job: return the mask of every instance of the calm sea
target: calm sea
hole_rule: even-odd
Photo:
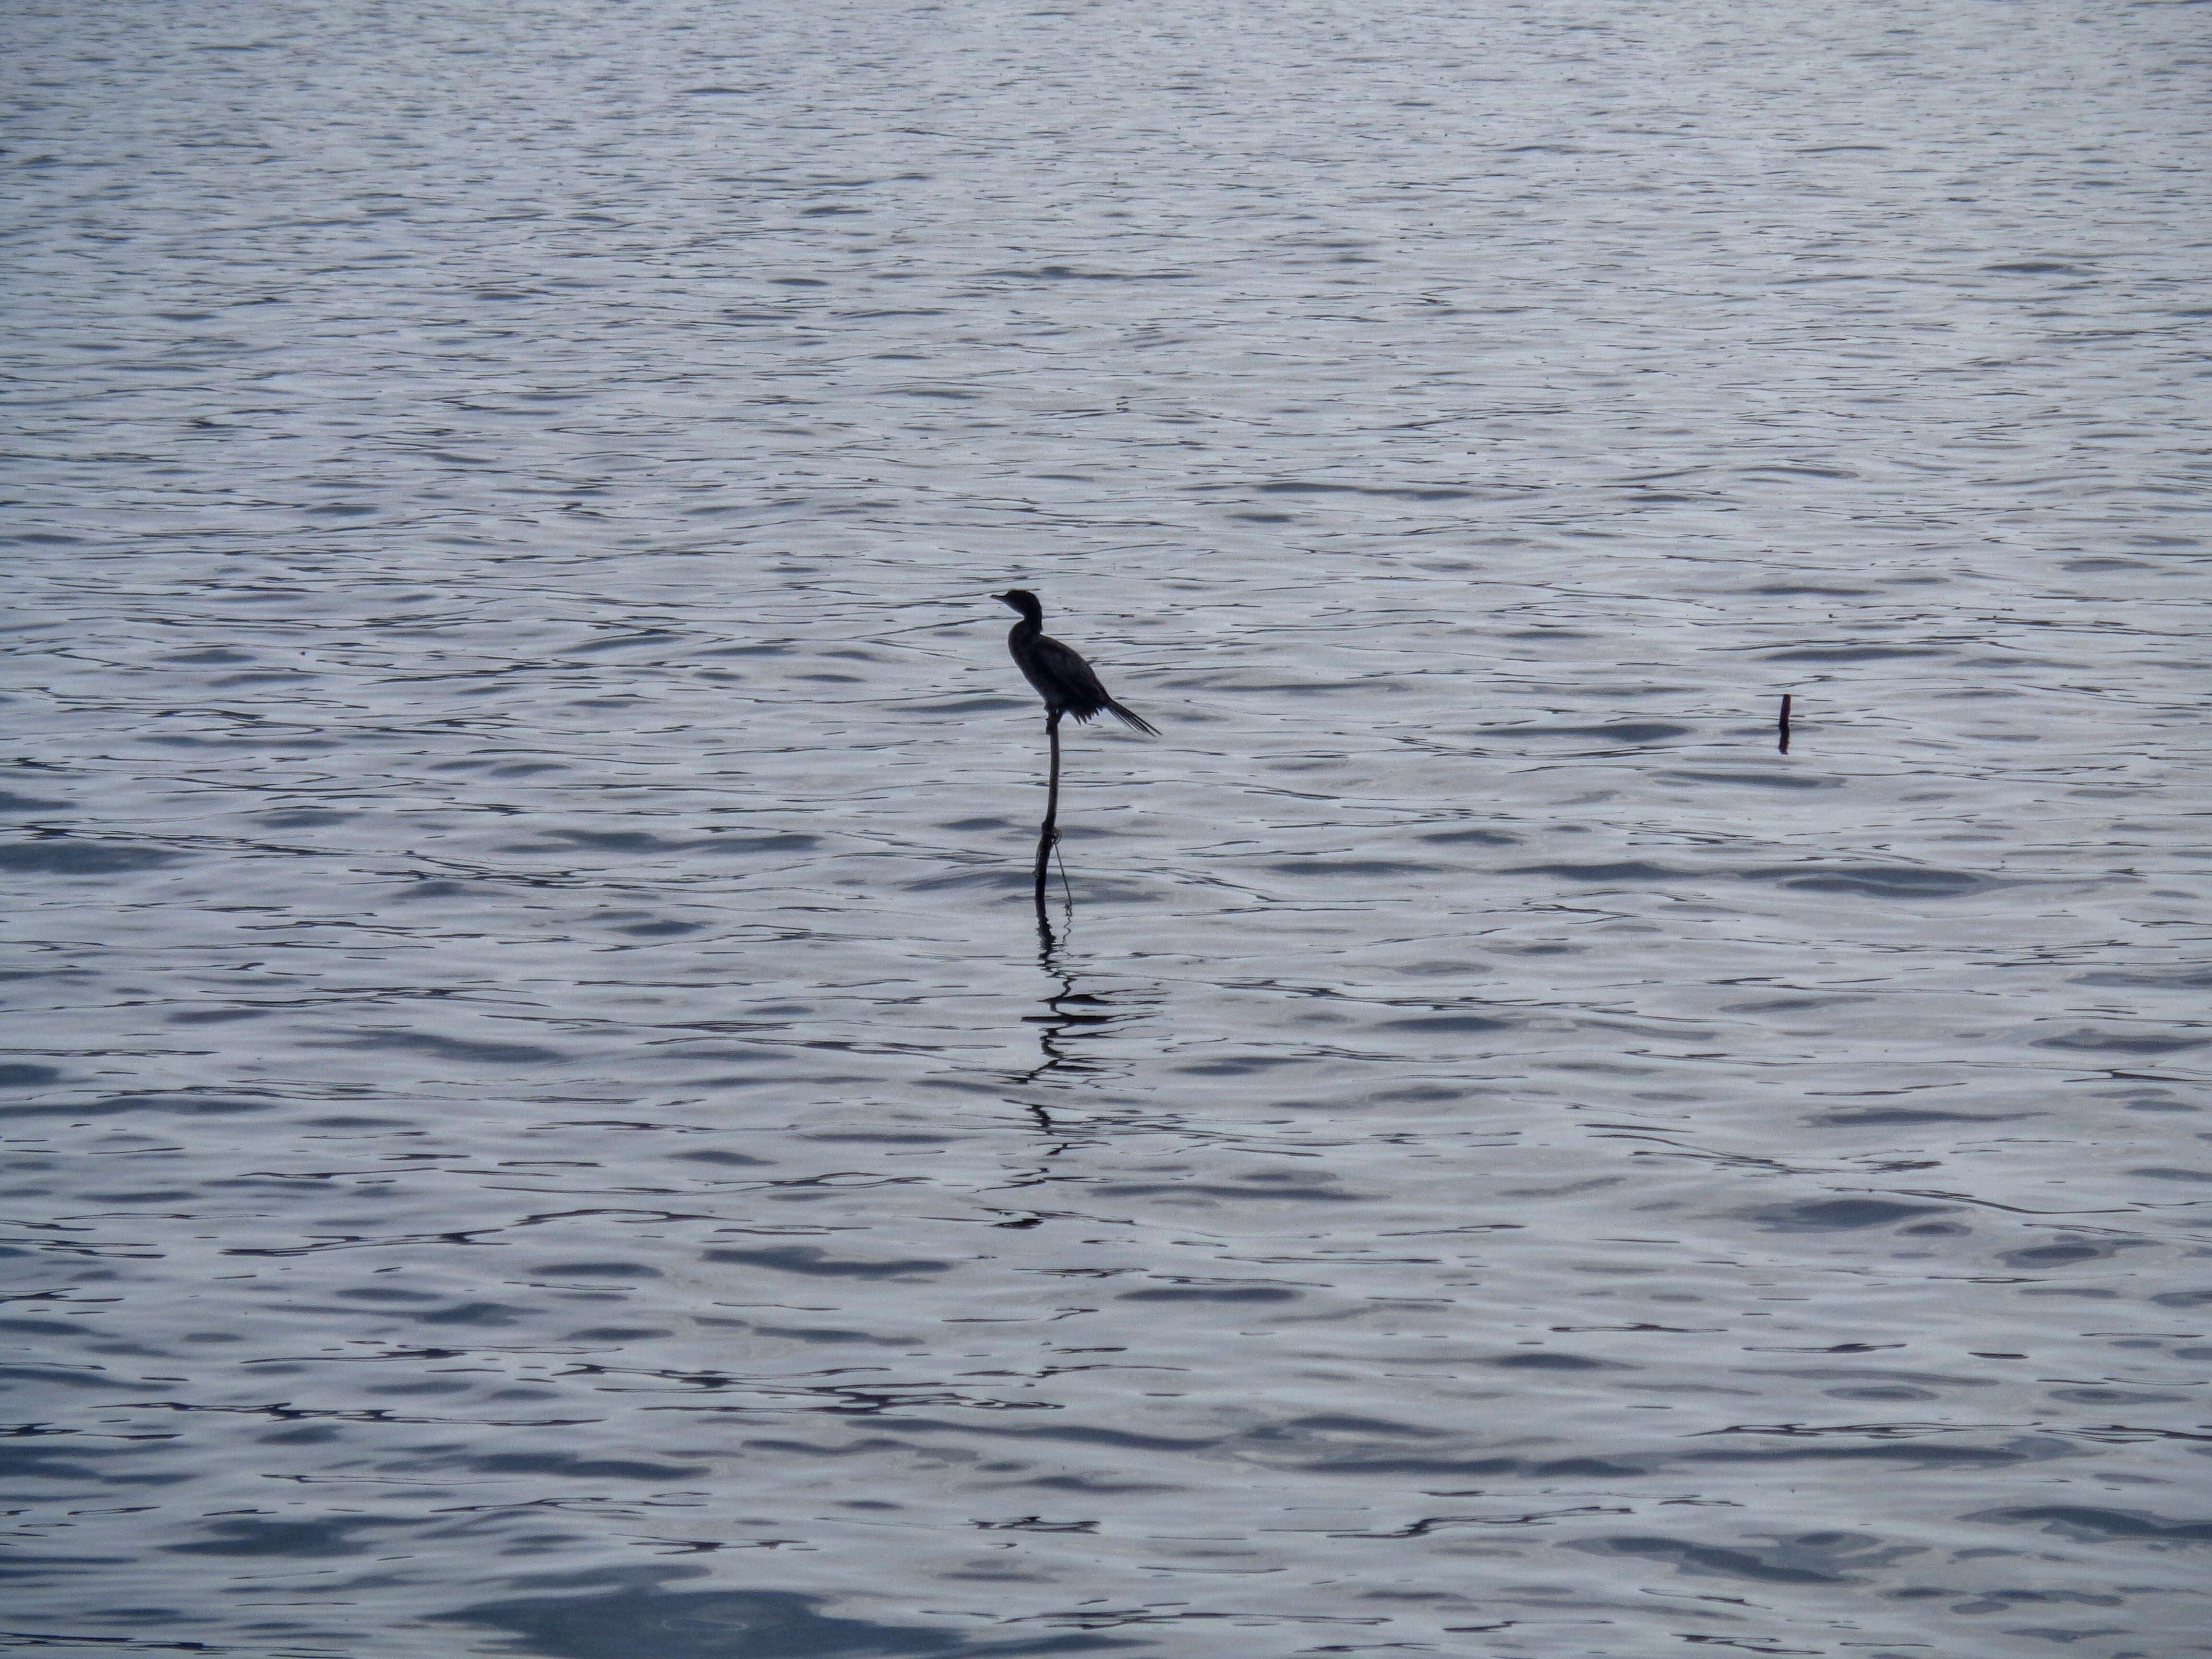
[[[2212,920],[2207,902],[2208,7],[1984,0],[965,3],[11,0],[3,16],[8,619],[0,867],[9,893],[0,1648],[279,1659],[817,1659],[1119,1653],[1138,1659],[1641,1659],[1707,1651],[1844,1659],[2174,1659],[2212,1652]],[[1012,585],[1162,734],[1068,728],[1063,855],[1041,929],[1029,871],[1045,781],[1042,711],[1005,655]]]

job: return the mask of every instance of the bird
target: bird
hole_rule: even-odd
[[[1020,613],[1022,619],[1009,631],[1008,647],[1015,664],[1045,702],[1049,726],[1055,728],[1061,715],[1072,715],[1079,722],[1087,722],[1102,712],[1110,713],[1128,726],[1148,734],[1158,735],[1158,728],[1107,694],[1092,666],[1075,650],[1042,633],[1042,607],[1036,594],[1026,590],[1014,589],[992,596]]]
[[[1021,618],[1009,632],[1008,647],[1013,661],[1045,703],[1050,755],[1049,783],[1046,814],[1041,828],[1035,870],[1035,899],[1042,927],[1048,858],[1058,840],[1056,822],[1060,769],[1060,723],[1068,714],[1085,723],[1103,712],[1111,714],[1134,730],[1158,736],[1157,727],[1109,696],[1090,664],[1071,647],[1042,634],[1042,605],[1033,592],[1018,588],[992,596],[1020,613]]]

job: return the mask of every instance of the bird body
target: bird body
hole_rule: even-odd
[[[1109,713],[1134,730],[1157,735],[1157,728],[1108,695],[1092,666],[1075,650],[1042,632],[1042,604],[1032,592],[1017,589],[994,596],[1021,613],[1022,619],[1009,631],[1008,648],[1016,665],[1045,703],[1049,721],[1056,726],[1059,717],[1067,715],[1085,723],[1102,713]]]

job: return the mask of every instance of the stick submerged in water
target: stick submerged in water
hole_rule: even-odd
[[[1054,708],[1048,715],[1050,761],[1048,805],[1039,836],[1035,872],[1035,901],[1042,915],[1045,902],[1048,861],[1057,839],[1056,819],[1061,762],[1060,728],[1061,711]]]

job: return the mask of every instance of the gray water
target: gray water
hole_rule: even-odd
[[[1198,1659],[1328,1654],[2160,1659],[2212,1652],[2206,848],[2205,6],[1887,0],[1833,6],[1314,4],[201,3],[17,0],[6,10],[8,688],[7,1422],[2,1645],[71,1653],[680,1659],[1103,1652]],[[1044,732],[1001,642],[1015,584],[1163,735],[1069,728],[1064,858],[1042,935],[1030,894]]]

